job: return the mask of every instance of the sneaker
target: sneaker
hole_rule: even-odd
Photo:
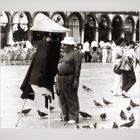
[[[125,95],[125,94],[122,93],[122,96],[125,98],[130,98],[130,97]]]
[[[56,118],[55,121],[63,121],[62,118]]]
[[[122,96],[125,98],[131,98],[125,94],[127,94],[127,92],[123,90],[122,92]]]
[[[71,124],[75,124],[77,122],[74,120],[70,120],[66,123]]]
[[[122,89],[122,94],[127,94],[127,92],[123,90]]]

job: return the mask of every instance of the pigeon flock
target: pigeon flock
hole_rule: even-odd
[[[140,106],[137,102],[136,104],[132,99],[129,99],[130,101],[128,105],[126,106],[125,110],[121,109],[120,111],[120,115],[119,113],[118,116],[120,119],[120,120],[127,121],[122,124],[119,125],[117,122],[112,122],[112,129],[116,129],[121,128],[123,127],[128,128],[132,127],[135,121],[136,121],[134,115],[136,115],[132,112],[132,109],[136,108]],[[109,101],[109,100],[102,97],[102,102],[94,99],[93,102],[94,107],[103,109],[105,107],[110,107],[114,105],[113,102]],[[80,124],[80,121],[79,124],[77,124],[75,125],[77,129],[90,129],[95,128],[93,129],[99,128],[98,125],[99,122],[95,122],[91,124]],[[85,112],[80,110],[79,113],[83,120],[90,119],[92,120],[94,118],[92,114]],[[109,114],[108,113],[104,111],[105,112],[100,113],[99,116],[98,115],[100,121],[108,121]],[[47,119],[48,118],[48,114],[44,112],[40,111],[42,110],[37,110],[37,115],[38,113],[39,118],[43,119]],[[24,114],[22,115],[26,116],[30,113],[32,109],[31,108],[27,109],[23,109],[22,111],[16,113],[19,114]],[[82,88],[87,92],[92,92],[93,90],[85,85],[82,85]],[[51,106],[50,107],[50,108],[51,113],[54,109],[55,111],[55,107]],[[126,96],[126,97],[122,95],[125,98],[130,98]],[[128,115],[128,113],[132,113]],[[104,128],[103,126],[102,128]]]
[[[132,111],[132,109],[140,106],[137,102],[136,104],[131,98],[130,101],[130,102],[128,106],[126,108],[127,113],[125,111],[126,110],[120,110],[120,119],[126,121],[125,123],[118,125],[117,122],[113,122],[112,125],[112,129],[117,129],[123,127],[128,128],[132,127],[135,121],[136,121],[134,115],[134,113],[131,113],[130,117],[129,115],[128,117],[127,114],[128,112],[129,114],[131,110]],[[99,108],[103,108],[104,106],[108,107],[106,106],[113,106],[113,102],[111,102],[103,97],[102,98],[103,103],[102,101],[102,103],[94,99],[93,102],[95,107]],[[77,123],[76,128],[78,129],[82,128],[86,128],[89,129],[94,128],[94,129],[97,128],[97,122],[95,122],[96,126],[95,128],[94,126],[94,124],[90,124],[78,125]],[[87,114],[89,113],[80,111],[80,115],[84,118],[83,119],[91,118],[93,117],[92,114]],[[99,114],[99,117],[101,121],[106,121],[108,117],[108,115],[105,111],[104,113]],[[93,90],[87,87],[87,86],[83,84],[82,87],[84,90],[89,92],[90,91],[86,89],[90,89],[91,92]],[[131,97],[125,96],[127,95],[122,95],[122,97],[127,98],[129,99]],[[102,128],[104,128],[103,126]]]

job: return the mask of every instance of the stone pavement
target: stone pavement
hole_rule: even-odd
[[[128,117],[132,114],[133,112],[136,120],[132,128],[140,128],[140,120],[139,107],[132,109],[129,113],[126,109],[127,106],[129,106],[130,99],[123,98],[122,96],[114,96],[110,91],[113,83],[113,79],[112,64],[110,63],[102,64],[104,63],[83,63],[82,66],[81,75],[80,79],[79,92],[78,91],[80,106],[80,110],[88,113],[92,115],[92,118],[84,119],[80,116],[79,126],[97,123],[97,129],[101,129],[112,128],[113,122],[116,122],[119,126],[124,123],[130,120],[121,120],[119,115],[121,110],[124,110]],[[1,128],[39,128],[48,128],[48,119],[41,119],[38,115],[37,111],[38,109],[47,113],[47,109],[44,106],[44,98],[40,95],[43,93],[36,93],[35,101],[27,100],[25,108],[32,108],[31,112],[27,116],[22,115],[21,119],[17,127],[15,127],[19,114],[16,112],[20,111],[24,101],[20,97],[21,91],[19,88],[23,80],[29,66],[30,65],[18,65],[4,66],[4,65],[0,67],[1,73],[0,90],[1,96],[1,102],[0,100],[1,106]],[[76,125],[70,125],[66,124],[65,127],[62,122],[57,122],[53,120],[59,116],[60,110],[58,103],[58,99],[56,94],[55,96],[55,100],[50,104],[56,108],[51,113],[51,117],[50,121],[51,123],[50,128],[76,128]],[[137,79],[137,83],[131,89],[128,94],[135,102],[140,103],[139,96],[139,85],[140,73],[136,72]],[[112,102],[113,104],[109,106],[105,106],[102,101],[102,97]],[[94,99],[102,103],[103,108],[99,108],[94,105],[93,101]],[[93,90],[90,92],[85,91],[82,87],[82,83],[86,85]],[[102,121],[99,117],[101,113],[106,113],[107,117],[105,121]],[[122,129],[124,128],[119,128]]]

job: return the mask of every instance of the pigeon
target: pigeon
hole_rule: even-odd
[[[132,121],[125,123],[119,126],[121,127],[125,127],[130,128],[132,126],[133,126],[135,120],[132,120]]]
[[[93,124],[94,128],[97,128],[97,123],[95,123]]]
[[[86,85],[82,85],[82,88],[85,89],[88,87]]]
[[[89,88],[85,85],[82,85],[82,88],[87,91],[91,91],[93,90]]]
[[[78,125],[75,126],[77,127],[75,128],[80,129],[80,126]]]
[[[39,110],[37,110],[38,114],[41,118],[44,118],[47,114],[43,112],[42,112]]]
[[[134,108],[134,107],[138,107],[140,105],[138,104],[133,101],[132,102],[132,98],[130,101],[130,105]]]
[[[85,112],[79,111],[80,115],[84,118],[90,117],[91,118],[93,116]]]
[[[125,110],[130,111],[131,109],[131,107],[129,106],[125,108],[127,109]]]
[[[85,90],[88,91],[92,91],[92,89],[87,87]]]
[[[50,106],[50,111],[54,110],[55,108],[56,107]],[[47,108],[48,108],[48,107],[47,106]]]
[[[93,123],[95,124],[85,125],[83,125],[82,128],[86,128],[89,129],[93,128],[97,128],[97,123]]]
[[[113,129],[117,129],[118,127],[117,123],[115,122],[114,122],[112,127]]]
[[[129,118],[130,121],[135,120],[134,115],[133,113],[132,113]]]
[[[33,109],[29,108],[31,109],[25,109],[20,112],[16,113],[18,114],[22,113],[22,114],[26,115]]]
[[[108,101],[104,98],[102,98],[105,105],[114,104],[112,103],[109,101]]]
[[[89,125],[83,125],[82,128],[85,128],[90,129],[92,127]]]
[[[107,115],[105,114],[107,113],[102,113],[104,114],[100,114],[100,118],[103,120],[105,120]]]
[[[103,105],[95,100],[93,100],[95,105],[99,107],[103,107]]]
[[[124,120],[128,119],[127,118],[127,117],[123,110],[121,110],[120,115],[120,117]]]

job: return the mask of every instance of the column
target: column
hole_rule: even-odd
[[[112,31],[111,33],[112,29],[110,28],[109,27],[108,39],[110,42],[112,39]]]
[[[81,34],[81,41],[80,41],[82,45],[84,42],[84,27],[82,27]]]
[[[133,29],[133,33],[132,37],[134,38],[132,38],[135,43],[136,41],[136,29]]]
[[[122,32],[120,37],[124,38],[124,29],[122,29]]]
[[[28,24],[28,28],[27,35],[27,40],[31,41],[32,40],[32,36],[30,28],[31,28],[31,24]]]
[[[7,44],[11,44],[12,46],[13,38],[13,31],[12,30],[13,24],[8,23],[10,24],[8,24],[7,35]]]
[[[95,39],[98,44],[99,36],[99,32],[98,27],[96,27],[95,38]]]

